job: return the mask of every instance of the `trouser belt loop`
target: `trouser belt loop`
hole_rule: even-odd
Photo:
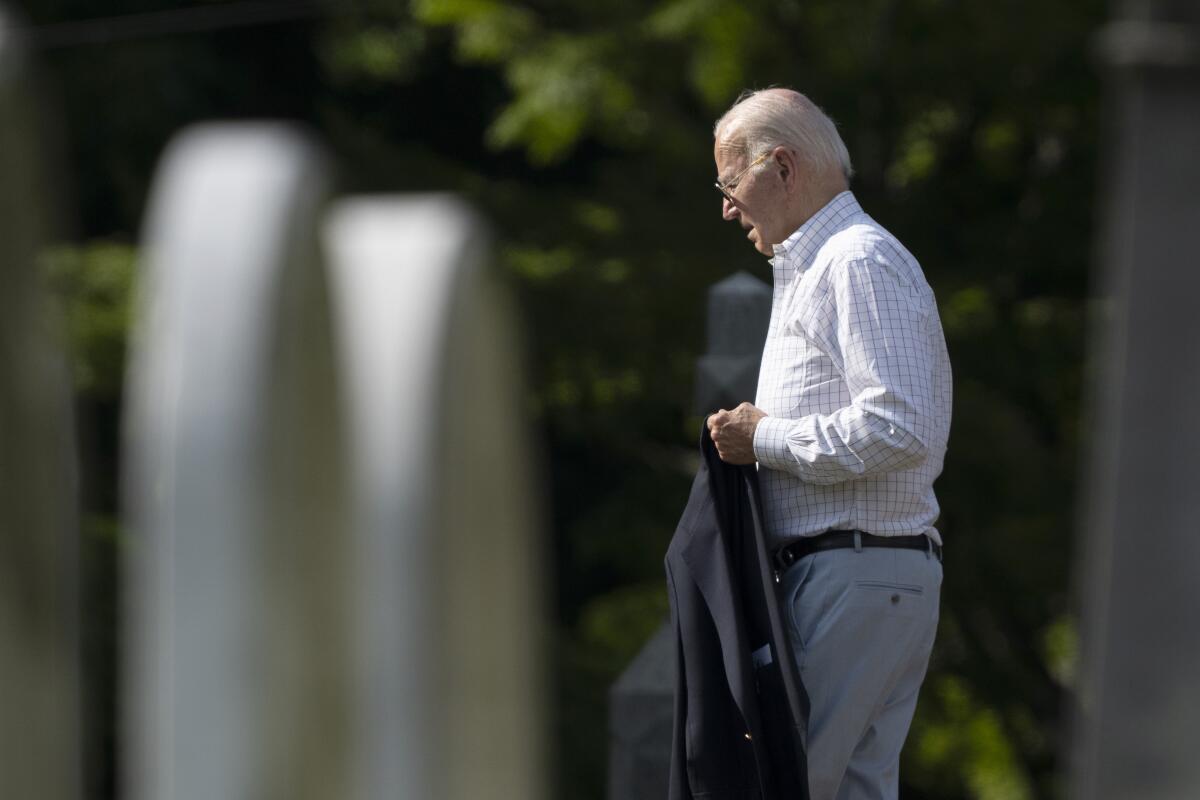
[[[926,538],[927,544],[926,555],[928,560],[932,559],[933,545],[932,538],[927,535]]]
[[[856,530],[853,533],[854,544],[854,548],[856,553],[862,553],[862,535],[860,531]]]

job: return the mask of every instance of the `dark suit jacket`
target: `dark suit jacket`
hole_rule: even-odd
[[[691,495],[665,557],[673,627],[677,633],[678,659],[669,800],[807,799],[806,768],[798,723],[806,712],[806,701],[783,629],[773,573],[766,552],[755,467],[737,467],[721,462],[705,425],[701,434],[702,464],[694,480]]]

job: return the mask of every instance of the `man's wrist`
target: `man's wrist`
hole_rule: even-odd
[[[765,416],[758,421],[753,436],[753,449],[755,457],[759,464],[768,468],[781,469],[786,467],[788,460],[787,433],[792,421],[785,418]]]

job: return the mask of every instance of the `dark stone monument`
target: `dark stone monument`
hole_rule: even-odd
[[[744,401],[754,401],[761,358],[769,321],[771,302],[771,290],[765,283],[742,270],[710,287],[708,295],[707,352],[698,360],[695,390],[695,411],[700,414],[708,414],[720,408],[732,408]]]
[[[666,796],[672,736],[676,648],[675,632],[665,623],[652,637],[609,690],[610,741],[608,797],[612,800],[661,800]],[[769,321],[772,291],[765,283],[742,271],[711,286],[708,295],[708,352],[698,360],[695,393],[695,412],[706,415],[722,407],[732,408],[743,401],[754,401],[759,367]]]
[[[666,796],[673,723],[673,694],[677,656],[675,631],[665,623],[651,638],[609,690],[610,745],[608,797],[612,800],[664,800]]]

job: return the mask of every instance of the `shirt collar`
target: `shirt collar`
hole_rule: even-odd
[[[770,261],[776,275],[804,271],[812,262],[820,247],[852,217],[864,213],[851,191],[847,190],[838,194],[804,223],[783,242],[773,246],[774,256]]]

